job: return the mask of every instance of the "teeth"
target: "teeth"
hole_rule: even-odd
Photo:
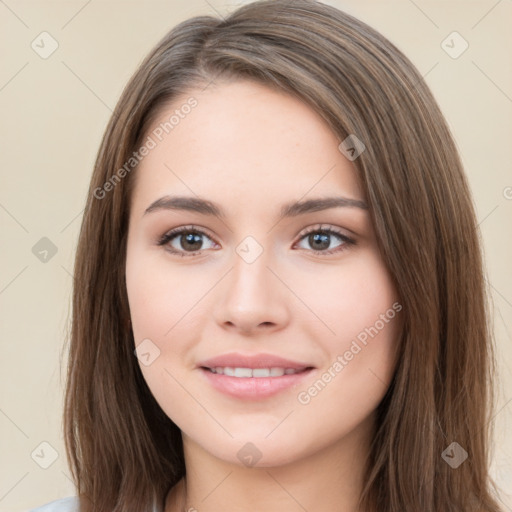
[[[238,377],[252,377],[252,370],[247,368],[234,368],[234,371],[233,376]]]
[[[254,368],[256,369],[237,367],[238,368],[228,367],[216,367],[209,369],[214,373],[243,378],[248,378],[253,377],[257,378],[264,377],[279,377],[285,375],[293,374],[299,371],[291,368],[281,368],[277,367],[267,368]]]
[[[252,376],[255,377],[267,377],[271,376],[271,370],[267,368],[258,368],[252,370]]]

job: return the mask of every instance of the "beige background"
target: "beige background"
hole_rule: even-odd
[[[194,15],[224,15],[239,2],[195,0],[157,1],[35,1],[0,0],[1,63],[0,78],[1,138],[2,142],[0,208],[2,239],[0,282],[1,330],[2,338],[0,364],[1,385],[0,406],[0,511],[19,512],[73,493],[61,434],[61,409],[66,356],[63,350],[72,281],[74,251],[93,162],[106,122],[127,80],[150,48],[175,24]],[[512,182],[511,163],[512,117],[511,0],[436,1],[424,0],[371,1],[333,0],[325,2],[340,7],[381,31],[409,56],[429,83],[455,135],[475,197],[495,311],[495,327],[500,367],[499,396],[495,419],[496,432],[493,473],[503,489],[504,510],[512,510],[512,279],[510,269],[512,249]],[[447,54],[441,43],[455,30],[468,42],[469,48],[456,59]],[[43,52],[40,34],[45,30],[59,43],[56,51],[45,60],[30,47],[33,40]],[[40,261],[31,250],[43,236],[51,240],[59,251],[46,262]],[[462,40],[448,41],[454,51],[461,48]],[[44,36],[46,50],[51,49],[49,36]]]

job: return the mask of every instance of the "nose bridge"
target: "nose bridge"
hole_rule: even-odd
[[[272,257],[271,250],[266,247],[253,236],[249,235],[242,240],[235,249],[235,254],[233,260],[233,266],[230,291],[239,304],[243,304],[246,299],[252,301],[264,301],[265,295],[276,295],[277,290],[273,290],[273,294],[271,289],[275,287],[276,283],[271,281],[271,273],[267,267],[272,265]],[[252,307],[257,306],[254,303]]]
[[[285,301],[283,286],[268,267],[272,268],[272,251],[268,249],[253,236],[247,236],[236,246],[232,261],[232,269],[227,277],[227,282],[222,292],[223,296],[217,301],[215,317],[218,323],[232,325],[244,331],[250,331],[260,326],[281,326],[286,320],[287,312]]]
[[[265,248],[251,236],[246,238],[237,246],[235,251],[236,255],[233,259],[233,273],[232,278],[234,288],[238,294],[250,296],[263,294],[268,291],[268,286],[272,286],[268,279],[270,272],[267,267],[271,264],[271,255],[269,250]]]

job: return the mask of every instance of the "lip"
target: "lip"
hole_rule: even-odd
[[[216,390],[235,398],[254,400],[264,399],[277,394],[282,391],[298,386],[300,382],[316,370],[311,364],[294,361],[269,354],[246,355],[231,353],[208,359],[198,364],[198,368],[203,376]],[[269,368],[273,367],[292,368],[300,373],[288,374],[277,377],[236,377],[213,373],[210,369],[218,366],[225,367],[256,368]]]

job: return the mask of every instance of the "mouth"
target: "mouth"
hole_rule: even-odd
[[[316,368],[310,366],[299,368],[273,367],[260,368],[238,367],[208,367],[202,366],[198,368],[207,384],[215,390],[228,397],[246,401],[260,401],[285,392],[298,388],[305,379],[314,374]]]
[[[271,354],[263,353],[255,354],[228,353],[200,362],[197,367],[209,385],[220,392],[231,397],[247,400],[261,400],[298,386],[308,376],[313,374],[317,369],[309,363],[294,361],[290,359]]]

